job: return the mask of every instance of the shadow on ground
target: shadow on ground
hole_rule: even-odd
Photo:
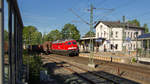
[[[54,62],[51,62],[44,65],[44,67],[48,69],[49,74],[52,75],[55,80],[60,81],[59,83],[62,84],[84,84],[82,83],[86,84],[90,84],[92,83],[88,82],[83,78],[81,78],[84,77],[88,77],[88,79],[92,79],[92,81],[98,81],[95,83],[100,84],[112,84],[112,80],[113,81],[117,82],[114,84],[140,84],[140,83],[127,79],[111,74],[107,72],[101,71],[81,73],[79,74],[78,75],[76,73],[68,74],[61,73],[57,74],[55,74],[55,70],[60,69],[65,67],[61,65],[64,64],[66,64],[66,62],[62,62],[58,63]],[[90,75],[90,73],[93,73],[98,75],[100,77],[95,78]],[[105,79],[109,79],[109,82],[108,80],[106,81]],[[77,76],[79,75],[83,76],[82,77],[79,77],[81,76]],[[67,67],[69,67],[68,65]]]

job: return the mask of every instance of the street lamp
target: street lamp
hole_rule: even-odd
[[[136,59],[138,63],[138,51],[137,42],[137,37],[138,39],[137,35],[138,37],[138,33],[137,28],[135,33],[136,35]]]

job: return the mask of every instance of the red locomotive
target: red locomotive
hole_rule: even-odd
[[[38,53],[43,53],[48,54],[53,53],[57,54],[61,54],[69,56],[72,55],[78,56],[79,54],[79,50],[76,40],[67,40],[65,41],[60,41],[52,42],[48,41],[44,43],[41,45],[29,45],[29,48],[30,52],[35,53],[35,51]]]
[[[58,54],[56,53],[67,55],[71,56],[69,55],[74,55],[78,56],[79,54],[79,50],[76,40],[67,40],[69,41],[65,41],[57,42],[57,41],[52,43],[51,49],[52,51],[50,52],[54,53]]]

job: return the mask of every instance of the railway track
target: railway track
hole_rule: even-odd
[[[68,70],[74,74],[87,81],[91,84],[102,84],[100,83],[107,84],[139,84],[136,82],[130,81],[130,80],[119,77],[112,74],[111,74],[104,72],[100,71],[102,72],[95,72],[89,71],[85,69],[71,63],[65,61],[59,58],[51,57],[47,59],[49,60],[56,63],[65,63],[60,65],[65,68],[67,70]]]
[[[141,83],[148,84],[150,83],[150,68],[148,67],[142,66],[138,66],[126,64],[112,62],[95,60],[95,62],[97,65],[110,67],[112,70],[110,70],[107,72],[112,71],[110,72],[111,74],[113,70],[113,74],[115,74],[121,77],[128,78],[126,79],[131,79],[135,81],[137,81]],[[79,60],[81,61],[85,61],[85,59],[81,59],[83,60]],[[63,56],[61,57],[62,56],[58,56],[63,59]],[[101,70],[101,67],[100,68]]]
[[[107,66],[114,67],[117,71],[117,75],[124,77],[131,78],[136,80],[145,84],[149,84],[150,80],[149,81],[150,77],[150,69],[142,67],[140,67],[131,65],[116,63],[108,63]]]

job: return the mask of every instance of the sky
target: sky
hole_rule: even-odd
[[[90,8],[90,4],[94,4],[92,5],[96,8],[94,11],[94,21],[104,20],[105,21],[122,21],[122,16],[124,16],[126,17],[126,21],[131,20],[136,18],[136,19],[140,20],[142,27],[144,23],[147,23],[149,26],[150,28],[150,4],[149,6],[150,0],[18,0],[18,2],[22,18],[23,22],[23,23],[25,26],[32,25],[36,27],[39,31],[43,33],[47,33],[55,29],[61,30],[65,24],[70,23],[75,25],[82,35],[83,35],[89,31],[89,26],[71,12],[71,11],[68,10],[71,9],[77,14],[85,20],[85,21],[90,22],[90,12],[87,10]],[[114,11],[107,10],[103,10],[103,8],[108,9],[114,9]],[[5,7],[5,10],[7,10],[7,7]],[[4,18],[7,19],[7,18],[8,17]]]

